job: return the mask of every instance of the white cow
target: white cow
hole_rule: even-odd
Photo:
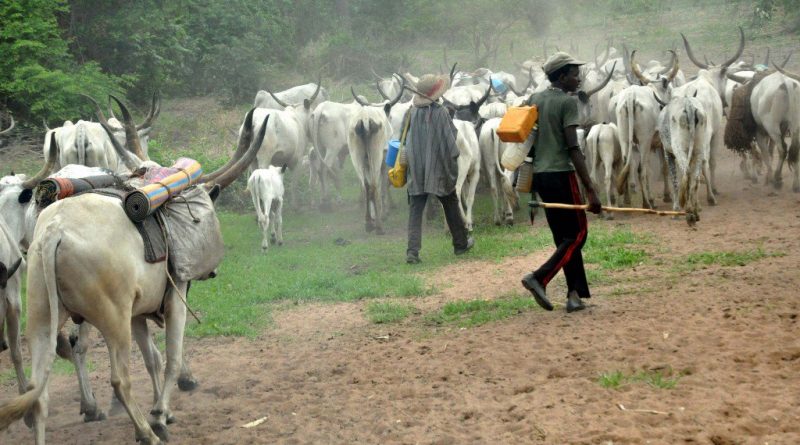
[[[635,169],[641,190],[643,206],[647,208],[654,208],[655,204],[651,194],[648,168],[652,142],[656,129],[657,118],[660,108],[653,95],[653,90],[648,87],[634,85],[624,90],[617,96],[616,119],[623,160],[623,167],[617,179],[617,193],[625,195],[625,203],[629,204],[628,179],[631,168]]]
[[[475,197],[475,193],[480,177],[481,162],[480,161],[481,156],[479,144],[475,129],[471,122],[456,119],[452,121],[457,130],[456,144],[459,150],[458,165],[458,174],[456,184],[456,192],[459,202],[459,209],[466,226],[469,231],[473,231],[473,206]]]
[[[2,216],[0,216],[0,352],[9,349],[11,357],[15,370],[20,394],[25,392],[27,384],[23,364],[20,339],[21,307],[21,299],[20,295],[22,280],[22,272],[25,268],[22,253],[18,247],[18,243],[7,226]]]
[[[27,318],[32,364],[31,379],[26,393],[0,406],[0,431],[27,414],[32,418],[36,444],[45,444],[45,421],[48,411],[47,383],[55,356],[58,332],[68,317],[83,319],[100,329],[108,347],[111,366],[111,383],[118,398],[125,407],[135,426],[137,440],[152,444],[160,444],[167,440],[167,424],[170,418],[170,397],[181,367],[186,309],[180,295],[186,293],[188,282],[179,280],[170,287],[163,264],[146,263],[143,258],[144,246],[141,238],[117,199],[97,194],[85,194],[74,198],[57,201],[42,212],[37,223],[28,258],[28,295]],[[165,309],[167,360],[165,383],[147,420],[131,396],[129,365],[132,333],[138,340],[142,337],[135,332],[146,332],[146,317],[161,308]],[[203,177],[214,182],[199,187],[201,194],[198,198],[210,203],[221,189],[229,185],[254,159],[267,125],[263,124],[257,136],[253,136],[252,125],[244,132],[240,144],[248,147],[231,166]],[[112,246],[129,255],[114,255],[103,249],[96,249],[97,245]],[[145,362],[155,353],[146,349],[151,344],[139,343]],[[213,270],[198,271],[198,279],[214,276]],[[134,136],[127,141],[129,147],[134,144],[135,131],[126,121],[126,129],[133,131]],[[211,256],[215,252],[200,252]]]
[[[270,240],[279,246],[283,244],[282,229],[282,213],[284,192],[283,175],[286,169],[285,167],[270,166],[269,168],[254,170],[249,177],[247,189],[251,195],[262,233],[262,251],[267,252]]]
[[[308,122],[310,139],[313,147],[309,154],[309,159],[312,177],[320,186],[320,207],[325,210],[330,209],[330,188],[331,182],[339,189],[340,174],[348,154],[348,125],[354,113],[360,109],[360,105],[355,101],[349,104],[326,101],[318,105],[311,114]]]
[[[697,197],[701,171],[708,178],[710,174],[709,164],[712,130],[707,124],[708,120],[702,102],[694,97],[675,97],[664,107],[659,116],[659,133],[664,149],[664,156],[670,172],[670,190],[674,210],[684,209],[687,213],[687,221],[691,224],[699,220],[700,208]],[[716,200],[709,181],[707,181],[707,190],[709,203]],[[678,185],[678,172],[680,176],[680,185]]]
[[[321,103],[330,99],[329,94],[326,89],[322,87],[319,82],[315,83],[310,83],[293,87],[283,91],[274,94],[268,90],[259,90],[256,95],[253,106],[256,108],[264,108],[281,110],[286,108],[287,104],[300,104],[307,99],[311,99],[310,105],[312,109]]]
[[[509,178],[500,164],[500,160],[509,143],[501,141],[495,132],[500,123],[501,118],[492,118],[483,123],[480,130],[479,143],[481,155],[482,175],[488,182],[492,195],[494,206],[493,220],[496,225],[506,224],[513,225],[514,220],[513,209],[517,206],[518,198]]]
[[[788,161],[790,169],[794,175],[792,190],[800,193],[800,166],[797,161],[800,156],[800,76],[787,72],[776,66],[780,72],[774,73],[764,78],[753,89],[751,96],[751,109],[758,128],[756,140],[765,159],[767,167],[767,181],[771,180],[774,187],[779,189],[782,185],[782,171],[783,163]],[[769,148],[770,143],[778,148],[778,163],[773,176],[772,167],[772,152]],[[791,137],[791,144],[786,143],[786,137]]]
[[[354,113],[348,126],[348,149],[366,201],[365,227],[367,232],[375,231],[378,235],[383,234],[384,194],[386,171],[384,159],[384,154],[392,132],[391,124],[387,116],[390,109],[367,104]]]
[[[622,161],[622,156],[618,133],[617,124],[610,123],[594,125],[590,130],[586,139],[586,146],[587,158],[591,163],[591,176],[593,181],[597,184],[602,183],[606,194],[607,206],[613,206],[617,204],[617,200],[612,186],[613,180],[619,173]],[[597,180],[601,166],[603,169],[603,181]],[[606,212],[606,219],[614,218],[612,212]]]

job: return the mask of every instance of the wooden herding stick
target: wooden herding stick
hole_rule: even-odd
[[[642,208],[629,208],[611,207],[603,206],[601,210],[611,212],[636,213],[652,214],[662,216],[681,216],[686,215],[686,211],[665,211]],[[587,210],[589,206],[586,204],[574,204],[548,203],[536,201],[531,201],[527,204],[532,208],[542,208],[574,210]]]

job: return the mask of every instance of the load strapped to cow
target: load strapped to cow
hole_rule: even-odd
[[[180,158],[173,166],[142,168],[126,177],[112,174],[80,178],[49,178],[43,181],[35,188],[34,195],[41,210],[56,201],[85,193],[96,193],[120,199],[126,214],[139,231],[145,245],[145,260],[152,263],[168,260],[170,273],[179,281],[198,280],[208,276],[221,261],[224,253],[224,246],[218,221],[214,214],[213,203],[207,194],[197,189],[196,184],[203,172],[202,166],[196,161],[188,158]]]
[[[745,153],[750,152],[752,144],[755,140],[757,131],[757,124],[752,113],[751,102],[751,94],[755,86],[770,73],[759,72],[755,74],[751,80],[736,88],[733,93],[727,119],[724,135],[724,141],[726,146],[730,149],[739,153]]]

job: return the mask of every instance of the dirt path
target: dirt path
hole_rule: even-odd
[[[179,422],[170,427],[172,444],[319,443],[475,444],[498,443],[596,444],[800,444],[800,294],[800,195],[744,183],[735,168],[735,159],[727,153],[719,171],[720,206],[706,209],[696,230],[669,219],[640,217],[592,224],[631,224],[635,231],[651,234],[654,242],[643,247],[652,255],[646,264],[613,275],[611,283],[594,287],[590,309],[568,316],[560,306],[552,314],[537,310],[472,329],[430,327],[417,316],[397,325],[370,325],[362,313],[365,304],[307,305],[278,312],[275,325],[255,341],[223,338],[188,341],[189,358],[201,386],[191,393],[175,393],[173,410]],[[518,278],[549,253],[544,251],[498,263],[463,262],[431,277],[442,293],[410,301],[424,313],[455,299],[492,298],[518,290]],[[126,415],[98,423],[82,424],[74,377],[56,376],[51,383],[51,415],[48,425],[49,444],[133,444],[133,427]],[[777,254],[740,266],[679,269],[687,253],[756,250]],[[610,390],[598,384],[600,374],[617,371],[630,375],[644,371],[680,378],[674,389],[660,389],[635,381]],[[106,360],[98,347],[91,355],[98,364],[91,377],[101,404],[107,407],[110,396]],[[137,401],[149,402],[150,385],[138,356],[133,363]],[[32,434],[20,422],[0,437],[1,443],[31,443]],[[267,421],[249,430],[239,426],[264,416]],[[15,387],[0,387],[0,400],[13,396]],[[0,369],[10,369],[7,352],[0,357]],[[557,282],[550,295],[564,294]]]

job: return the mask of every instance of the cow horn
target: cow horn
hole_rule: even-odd
[[[449,74],[450,83],[452,84],[453,80],[454,79],[456,70],[457,62],[453,64]]]
[[[773,63],[773,66],[781,73],[786,76],[799,82],[800,82],[800,75],[786,71],[781,67]]]
[[[587,92],[586,91],[587,98],[590,97],[598,92],[604,88],[610,81],[613,75],[615,66],[616,66],[616,61],[613,65],[612,69],[602,83],[593,89]]]
[[[686,37],[682,32],[681,36],[683,40],[687,55],[692,62],[698,67],[702,69],[708,69],[710,65],[702,63],[696,58]]]
[[[390,99],[386,93],[383,90],[380,85],[381,80],[379,79],[380,80],[376,80],[376,88],[381,96],[382,96],[384,100],[390,100]]]
[[[213,187],[214,183],[218,184],[223,189],[230,185],[255,159],[264,138],[268,122],[270,115],[267,115],[264,120],[256,137],[252,140],[246,153],[229,169],[218,176],[213,183],[207,183],[209,187]]]
[[[726,73],[726,77],[730,80],[743,84],[747,83],[750,79],[746,78],[735,73]]]
[[[353,86],[351,86],[351,93],[356,101],[361,105],[364,106],[370,106],[371,104],[367,102],[362,101],[359,97],[355,92]]]
[[[785,68],[785,67],[789,61],[793,54],[793,50],[790,50],[788,54],[785,59],[781,65],[781,68]]]
[[[47,121],[46,118],[43,118],[43,127],[44,127],[46,132],[48,132],[52,129],[50,129]]]
[[[654,90],[653,92],[653,96],[657,102],[661,105],[662,108],[667,106],[667,103],[662,101],[658,96]]]
[[[509,88],[518,96],[523,96],[528,89],[533,85],[535,89],[535,84],[532,73],[533,68],[534,67],[530,66],[528,72],[529,76],[529,80],[527,86],[520,92],[516,91],[509,83]]]
[[[401,82],[400,88],[397,95],[394,99],[390,101],[388,105],[390,108],[392,107],[399,102],[403,94],[405,84]]]
[[[635,62],[635,57],[636,49],[631,53],[630,60],[630,67],[632,72],[639,80],[642,85],[646,85],[652,82],[648,79],[641,73],[641,72],[638,66]]]
[[[770,47],[768,47],[767,50],[764,63],[762,64],[769,67],[770,55]]]
[[[285,108],[289,107],[290,105],[278,98],[270,89],[266,88],[265,88],[268,93],[279,105]]]
[[[213,172],[203,176],[200,182],[207,182],[212,181],[229,169],[243,156],[249,146],[252,139],[253,131],[253,116],[255,108],[252,108],[246,115],[242,128],[242,132],[239,136],[239,139],[236,151],[230,159],[221,167]]]
[[[489,78],[489,86],[483,96],[476,104],[479,107],[483,105],[485,103],[489,96],[492,90],[492,88],[491,75]]]
[[[735,55],[726,61],[721,64],[721,67],[727,67],[733,63],[740,58],[744,50],[745,46],[745,36],[742,27],[739,27],[740,35],[740,40],[739,47]]]
[[[136,130],[141,130],[146,129],[152,126],[153,121],[159,116],[160,112],[160,96],[158,90],[153,93],[150,111],[142,124],[136,126]]]
[[[370,67],[370,69],[372,73],[378,80],[382,79],[380,75],[378,75],[376,71],[375,72],[374,67]]]
[[[667,80],[670,82],[674,80],[678,73],[680,68],[679,63],[679,61],[676,53],[673,49],[668,51],[671,52],[673,56],[673,62],[672,69],[670,73],[667,77]]]
[[[118,155],[129,170],[134,170],[138,168],[141,162],[141,158],[133,160],[132,153],[121,146],[121,145],[114,135],[114,130],[108,122],[99,105],[92,97],[84,94],[81,95],[86,98],[95,106],[95,113],[98,121],[108,135],[113,147]]]
[[[10,132],[15,126],[15,122],[13,116],[9,114],[10,120],[11,120],[10,127],[4,130],[0,131],[0,135],[6,134]]]
[[[677,54],[672,50],[667,50],[672,54],[669,65],[658,72],[659,75],[664,75],[672,70],[674,66],[677,61]]]
[[[41,170],[32,177],[21,184],[23,189],[31,189],[35,187],[44,179],[49,175],[55,164],[59,150],[56,138],[55,131],[50,132],[50,143],[47,158],[45,163]]]
[[[121,101],[113,95],[109,96],[116,102],[120,109],[122,114],[126,136],[126,143],[128,150],[135,154],[140,159],[143,161],[149,160],[142,150],[141,145],[136,126],[133,121],[131,114]]]
[[[315,91],[309,99],[308,98],[309,103],[313,103],[317,97],[321,89],[321,75],[319,75],[317,81],[317,85]]]

